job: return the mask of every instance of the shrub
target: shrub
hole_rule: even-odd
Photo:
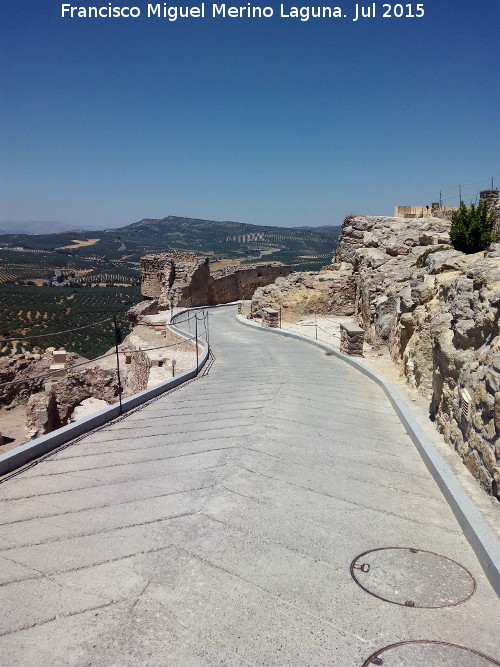
[[[469,208],[462,201],[458,211],[454,212],[451,219],[450,238],[452,244],[455,249],[469,254],[478,252],[485,249],[498,238],[494,231],[495,217],[495,213],[489,207],[486,201],[481,201],[476,207],[473,203]]]
[[[441,245],[439,246],[430,248],[420,254],[415,263],[416,268],[424,268],[426,260],[429,255],[438,252],[451,249],[448,246]]]

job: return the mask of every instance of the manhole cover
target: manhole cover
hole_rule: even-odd
[[[457,605],[471,597],[477,585],[469,571],[457,562],[438,554],[418,549],[398,547],[373,549],[360,555],[351,563],[351,574],[356,583],[367,592],[384,601],[409,607],[436,608]]]
[[[427,667],[491,667],[495,665],[500,665],[500,662],[481,653],[465,647],[449,643],[426,640],[406,642],[391,645],[379,650],[373,654],[363,663],[363,667],[372,667],[377,664],[386,667],[414,667],[419,664]]]

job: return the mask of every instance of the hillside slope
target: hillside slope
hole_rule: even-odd
[[[243,260],[259,258],[263,254],[272,261],[280,261],[293,264],[298,270],[319,268],[335,248],[340,229],[333,227],[290,228],[252,225],[229,221],[215,221],[175,216],[168,216],[162,219],[145,219],[120,228],[97,231],[82,231],[40,235],[10,234],[0,236],[0,245],[5,248],[20,247],[31,250],[54,251],[73,257],[125,262],[130,265],[138,262],[144,254],[159,252],[191,252],[216,258],[225,257]]]

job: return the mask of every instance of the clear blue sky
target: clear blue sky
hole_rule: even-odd
[[[448,186],[499,175],[498,0],[432,0],[424,3],[424,19],[381,19],[352,22],[355,3],[349,0],[339,3],[349,18],[300,21],[289,19],[186,19],[174,23],[161,19],[62,19],[59,0],[2,0],[0,29],[2,38],[0,171],[2,190],[0,220],[58,220],[76,226],[103,227],[124,225],[146,217],[176,215],[289,226],[339,224],[347,213],[391,214],[394,204],[430,203]],[[126,0],[120,4],[138,5],[145,15],[147,2]],[[86,4],[107,6],[108,2],[87,0]],[[278,12],[280,4],[268,2]]]

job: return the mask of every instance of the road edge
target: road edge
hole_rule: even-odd
[[[14,471],[70,441],[87,433],[119,416],[128,412],[142,404],[196,377],[207,361],[209,356],[209,344],[203,340],[198,339],[198,343],[204,348],[197,363],[176,377],[153,386],[122,400],[122,411],[118,402],[53,432],[27,442],[0,455],[0,478]],[[190,339],[194,338],[177,327],[174,322],[169,326],[177,333]],[[181,315],[184,311],[180,311],[175,316]]]
[[[489,526],[476,505],[464,489],[447,463],[425,433],[415,417],[411,414],[404,401],[392,385],[359,361],[342,353],[327,345],[295,333],[272,328],[265,328],[249,321],[241,315],[237,315],[235,319],[243,325],[262,332],[284,336],[308,343],[325,351],[344,361],[379,385],[384,391],[433,478],[436,482],[452,510],[488,579],[496,593],[500,596],[500,542]]]

